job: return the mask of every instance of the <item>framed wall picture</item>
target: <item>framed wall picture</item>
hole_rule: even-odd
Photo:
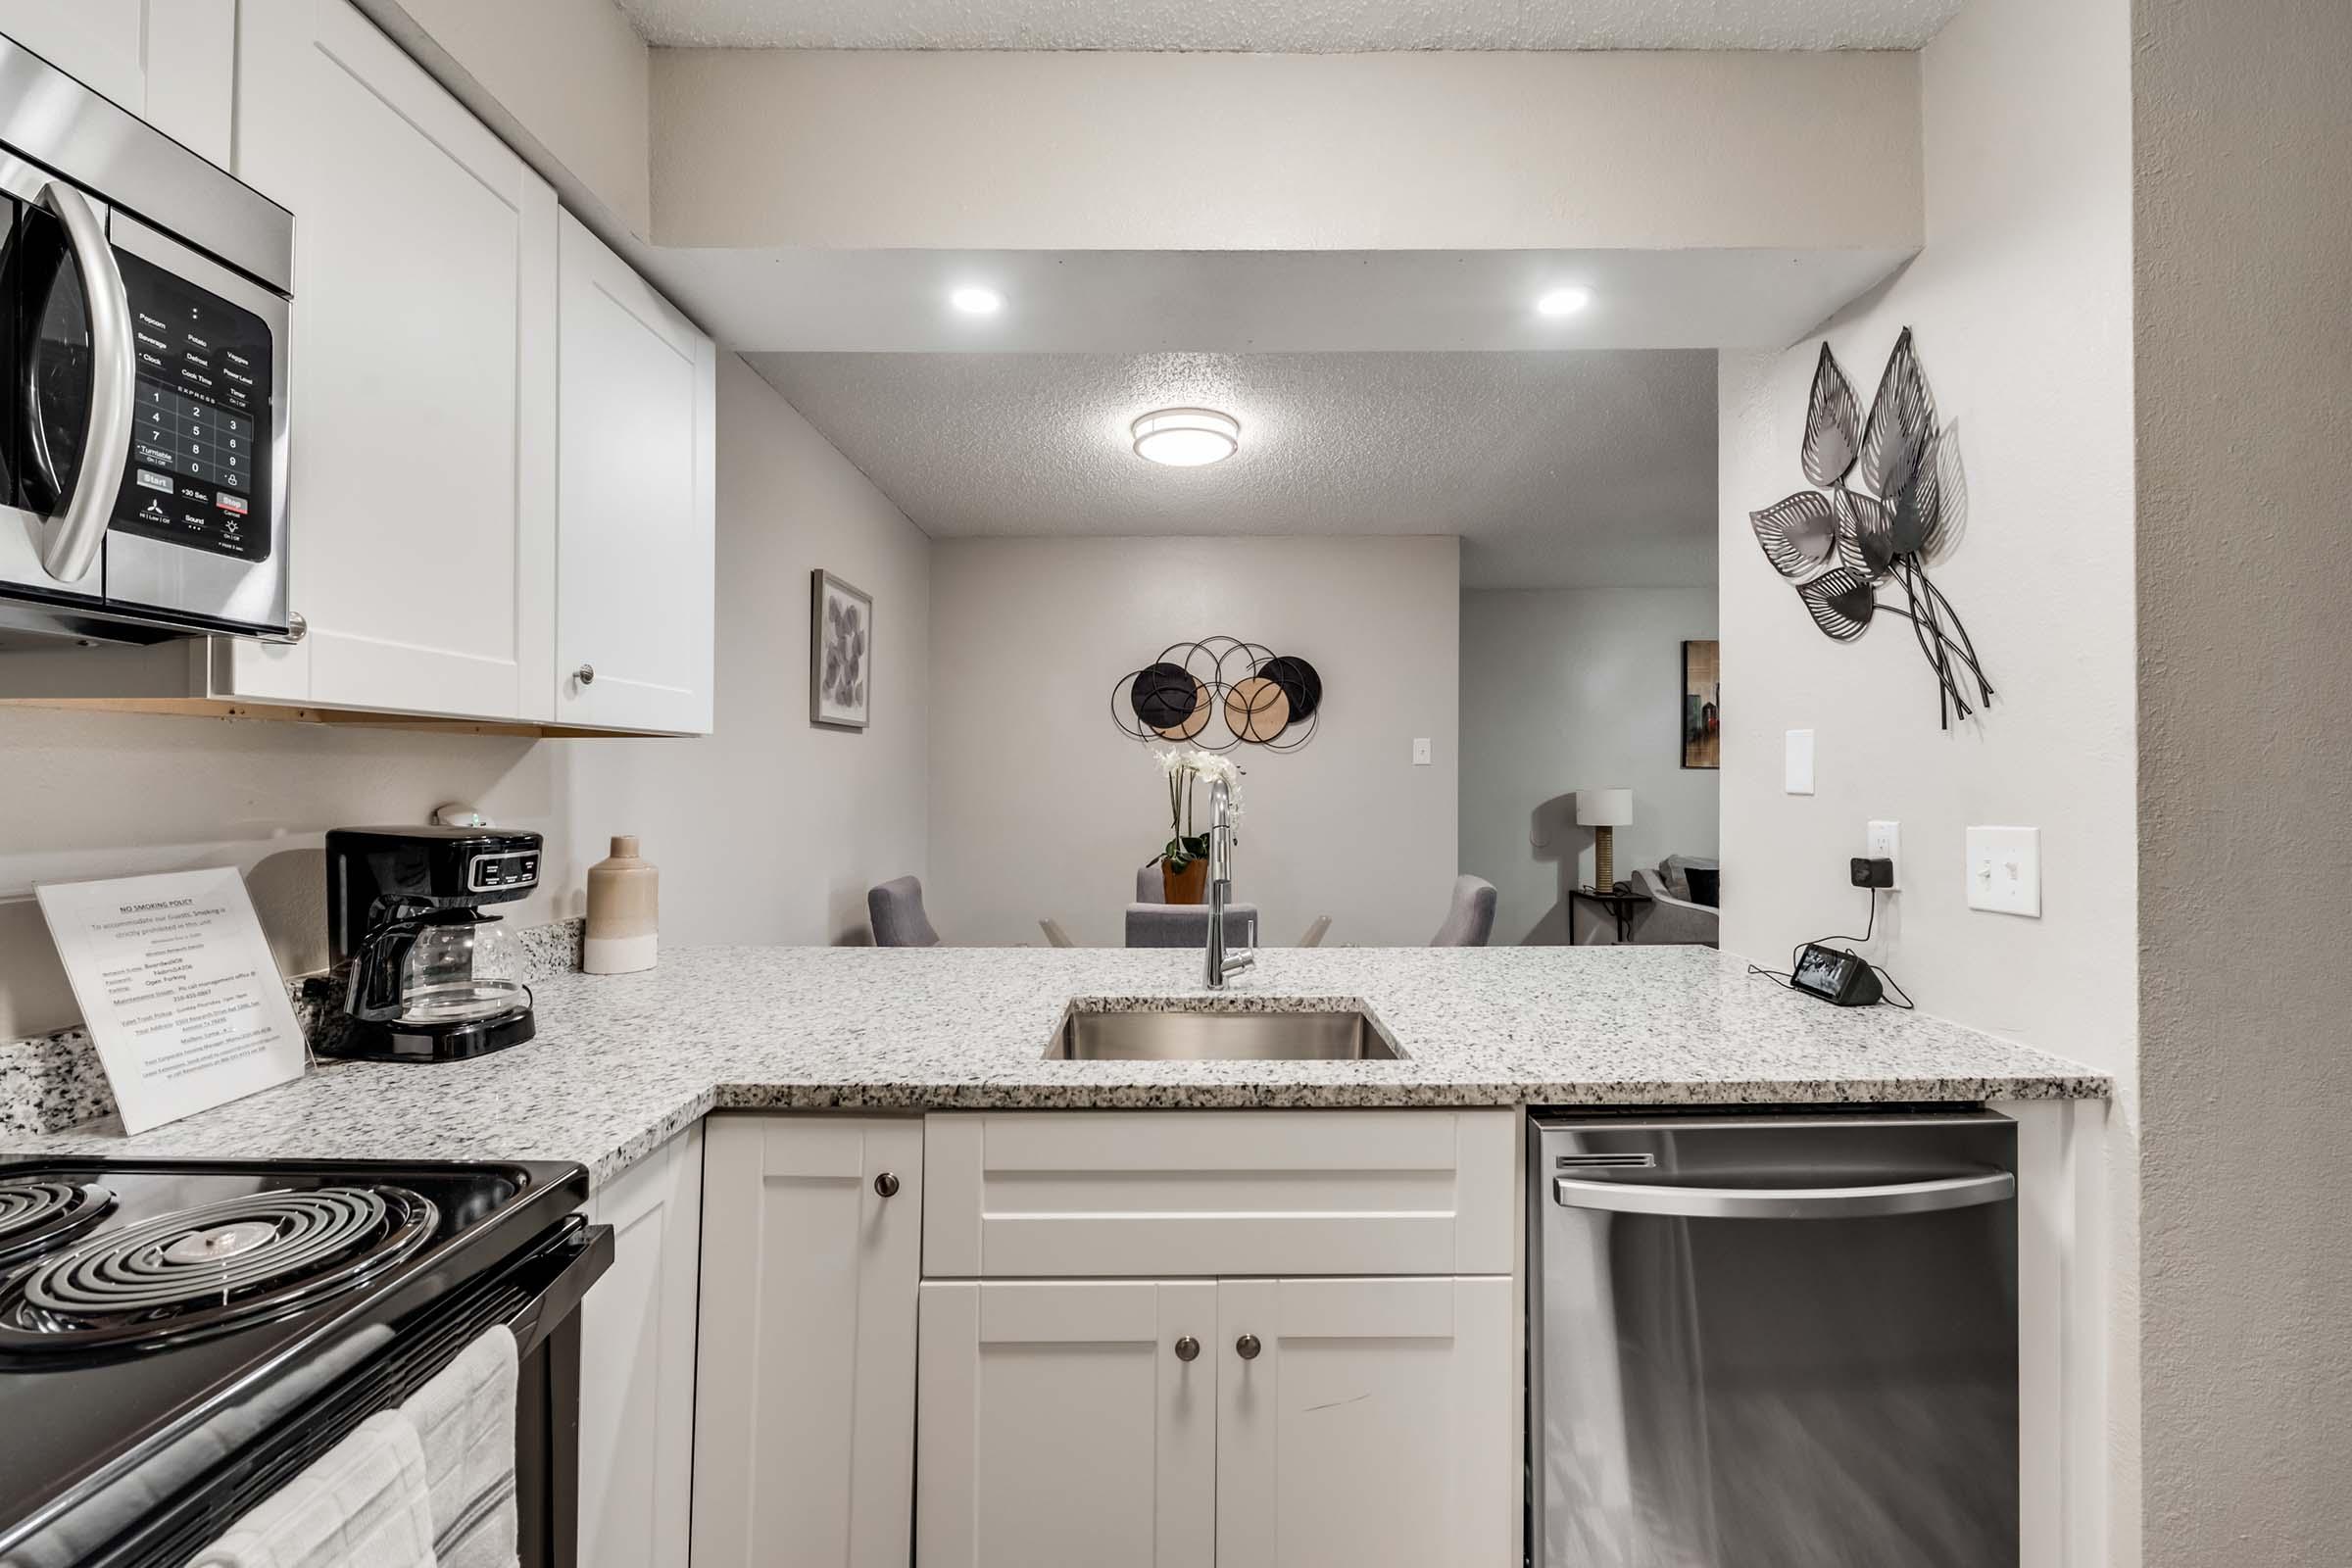
[[[811,573],[810,722],[815,725],[862,731],[869,723],[873,652],[873,605],[870,597],[820,567]]]
[[[1720,767],[1720,646],[1717,640],[1685,640],[1682,645],[1682,767],[1689,769],[1716,769]]]

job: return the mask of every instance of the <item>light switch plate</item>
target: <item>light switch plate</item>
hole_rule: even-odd
[[[1886,891],[1891,892],[1901,890],[1903,863],[1899,848],[1899,822],[1886,820],[1872,820],[1867,825],[1865,855],[1870,858],[1883,858],[1892,862],[1894,879]]]
[[[1975,826],[1967,829],[1968,906],[1975,908],[2038,918],[2041,912],[2039,829],[2035,827]]]
[[[1412,760],[1414,765],[1430,765],[1433,760],[1432,741],[1428,738],[1414,738],[1412,745]]]
[[[1815,733],[1809,729],[1786,731],[1786,794],[1809,796],[1815,794]]]

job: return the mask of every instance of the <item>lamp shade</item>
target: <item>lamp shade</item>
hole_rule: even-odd
[[[1625,787],[1599,789],[1581,789],[1576,792],[1576,820],[1582,826],[1608,827],[1630,825],[1633,820],[1633,792]]]

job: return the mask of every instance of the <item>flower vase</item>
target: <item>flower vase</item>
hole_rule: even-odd
[[[1208,864],[1204,858],[1194,857],[1181,870],[1173,869],[1163,856],[1160,862],[1164,902],[1173,905],[1200,905],[1205,902]]]

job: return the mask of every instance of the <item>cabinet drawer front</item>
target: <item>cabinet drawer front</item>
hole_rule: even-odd
[[[933,1278],[1510,1273],[1513,1266],[1514,1120],[1510,1111],[1376,1111],[940,1113],[926,1119],[924,1273]]]

